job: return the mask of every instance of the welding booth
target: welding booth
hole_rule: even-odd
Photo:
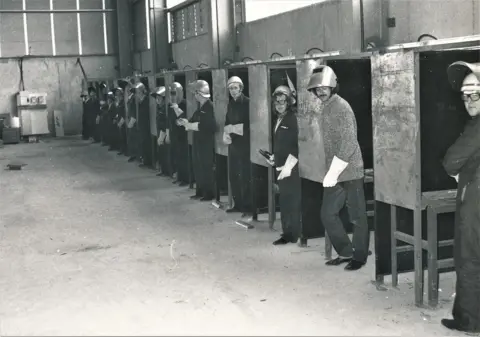
[[[415,304],[420,307],[423,303],[424,270],[428,268],[428,302],[431,307],[438,305],[438,273],[454,270],[453,255],[454,215],[457,182],[448,176],[441,163],[447,150],[458,138],[468,117],[460,93],[453,91],[447,79],[447,66],[456,61],[479,62],[479,36],[464,38],[440,40],[389,47],[383,53],[375,52],[372,57],[372,87],[374,164],[375,170],[375,246],[376,261],[375,272],[378,284],[382,282],[385,275],[392,275],[392,286],[397,286],[398,274],[414,271]]]
[[[370,228],[373,228],[373,161],[371,91],[371,75],[370,54],[363,54],[354,56],[342,55],[338,51],[305,58],[283,58],[262,63],[258,62],[246,62],[243,67],[248,69],[248,76],[250,103],[250,126],[252,171],[254,175],[253,184],[254,200],[259,211],[259,204],[267,206],[269,217],[269,227],[272,229],[277,216],[278,206],[278,197],[275,192],[276,176],[274,169],[268,166],[257,150],[261,149],[273,152],[273,136],[276,118],[271,98],[273,91],[280,85],[294,86],[297,96],[297,117],[299,129],[299,165],[301,180],[302,216],[300,245],[305,246],[308,240],[325,236],[320,214],[323,192],[322,180],[327,171],[325,166],[319,116],[314,113],[315,101],[313,94],[307,92],[307,84],[315,68],[322,64],[329,65],[337,74],[340,85],[339,95],[346,99],[352,107],[357,120],[359,140],[366,170],[365,187]],[[348,219],[348,215],[345,208],[340,212],[347,232],[351,233],[353,228]],[[233,64],[232,67],[240,67],[240,64]],[[331,253],[327,252],[328,259]]]

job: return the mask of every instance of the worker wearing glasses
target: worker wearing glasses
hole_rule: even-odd
[[[480,120],[479,116],[480,112],[480,63],[473,64],[460,61],[450,65],[447,71],[449,81],[454,90],[461,92],[465,107],[471,119],[467,122],[464,131],[452,146],[447,151],[443,163],[446,172],[458,181],[454,244],[454,260],[457,278],[456,283],[456,295],[453,310],[453,319],[443,319],[442,324],[449,329],[472,333],[480,333]]]

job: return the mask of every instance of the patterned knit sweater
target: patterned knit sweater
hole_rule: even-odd
[[[338,178],[338,182],[360,179],[364,176],[364,166],[361,152],[357,137],[357,126],[355,116],[348,102],[335,93],[324,105],[321,115],[321,121],[322,135],[324,140],[326,167],[328,172],[334,156],[349,164]]]

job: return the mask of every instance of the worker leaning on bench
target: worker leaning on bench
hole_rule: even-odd
[[[456,275],[456,294],[453,309],[453,319],[443,319],[441,323],[449,329],[472,333],[480,333],[480,120],[479,116],[480,112],[480,63],[473,64],[460,61],[450,65],[447,71],[449,81],[455,91],[459,91],[470,118],[465,127],[464,131],[452,146],[448,149],[443,161],[443,165],[447,173],[458,181],[457,200],[455,219],[454,250],[454,260]]]

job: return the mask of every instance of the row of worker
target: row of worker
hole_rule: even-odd
[[[355,116],[349,103],[339,96],[337,76],[329,66],[320,66],[311,77],[308,89],[321,104],[322,113],[318,112],[322,119],[321,124],[325,150],[325,160],[328,170],[323,182],[324,192],[321,213],[322,222],[339,257],[327,262],[328,265],[340,265],[347,262],[346,270],[357,270],[366,263],[369,251],[369,235],[364,192],[364,168],[362,155],[357,138],[357,127]],[[161,171],[160,175],[171,176],[176,172],[176,182],[181,186],[189,185],[189,168],[188,131],[193,132],[192,156],[191,164],[193,168],[196,192],[191,198],[209,202],[214,199],[215,135],[218,131],[209,84],[202,79],[188,85],[198,103],[197,108],[191,117],[187,118],[183,85],[175,81],[169,88],[158,87],[150,94],[157,104],[157,133],[158,157]],[[286,83],[277,87],[272,94],[273,108],[276,118],[273,140],[273,153],[260,149],[254,149],[263,155],[267,164],[275,168],[279,194],[282,229],[282,235],[274,245],[296,243],[300,237],[301,225],[301,185],[298,164],[299,154],[295,91]],[[119,154],[128,154],[131,162],[148,147],[144,145],[151,140],[149,126],[141,122],[149,117],[148,93],[145,84],[138,83],[129,89],[126,105],[132,105],[125,109],[123,90],[130,85],[125,81],[119,81],[120,86],[109,93],[106,105],[98,110],[105,111],[97,115],[87,112],[96,110],[86,108],[89,130],[96,130],[93,134],[94,141],[103,142],[113,150],[120,150]],[[244,217],[252,214],[252,178],[250,154],[250,99],[243,93],[244,85],[240,77],[232,76],[226,84],[232,100],[228,103],[223,130],[223,142],[228,145],[229,177],[234,205],[226,212],[241,212]],[[351,241],[345,230],[339,212],[346,204],[350,220],[354,225],[354,235]],[[85,104],[94,99],[95,92],[91,90]],[[126,115],[125,111],[135,111],[135,104],[138,108],[137,114]],[[166,90],[169,90],[169,103],[165,104]],[[92,131],[84,132],[85,138]],[[138,132],[135,131],[138,116]]]

